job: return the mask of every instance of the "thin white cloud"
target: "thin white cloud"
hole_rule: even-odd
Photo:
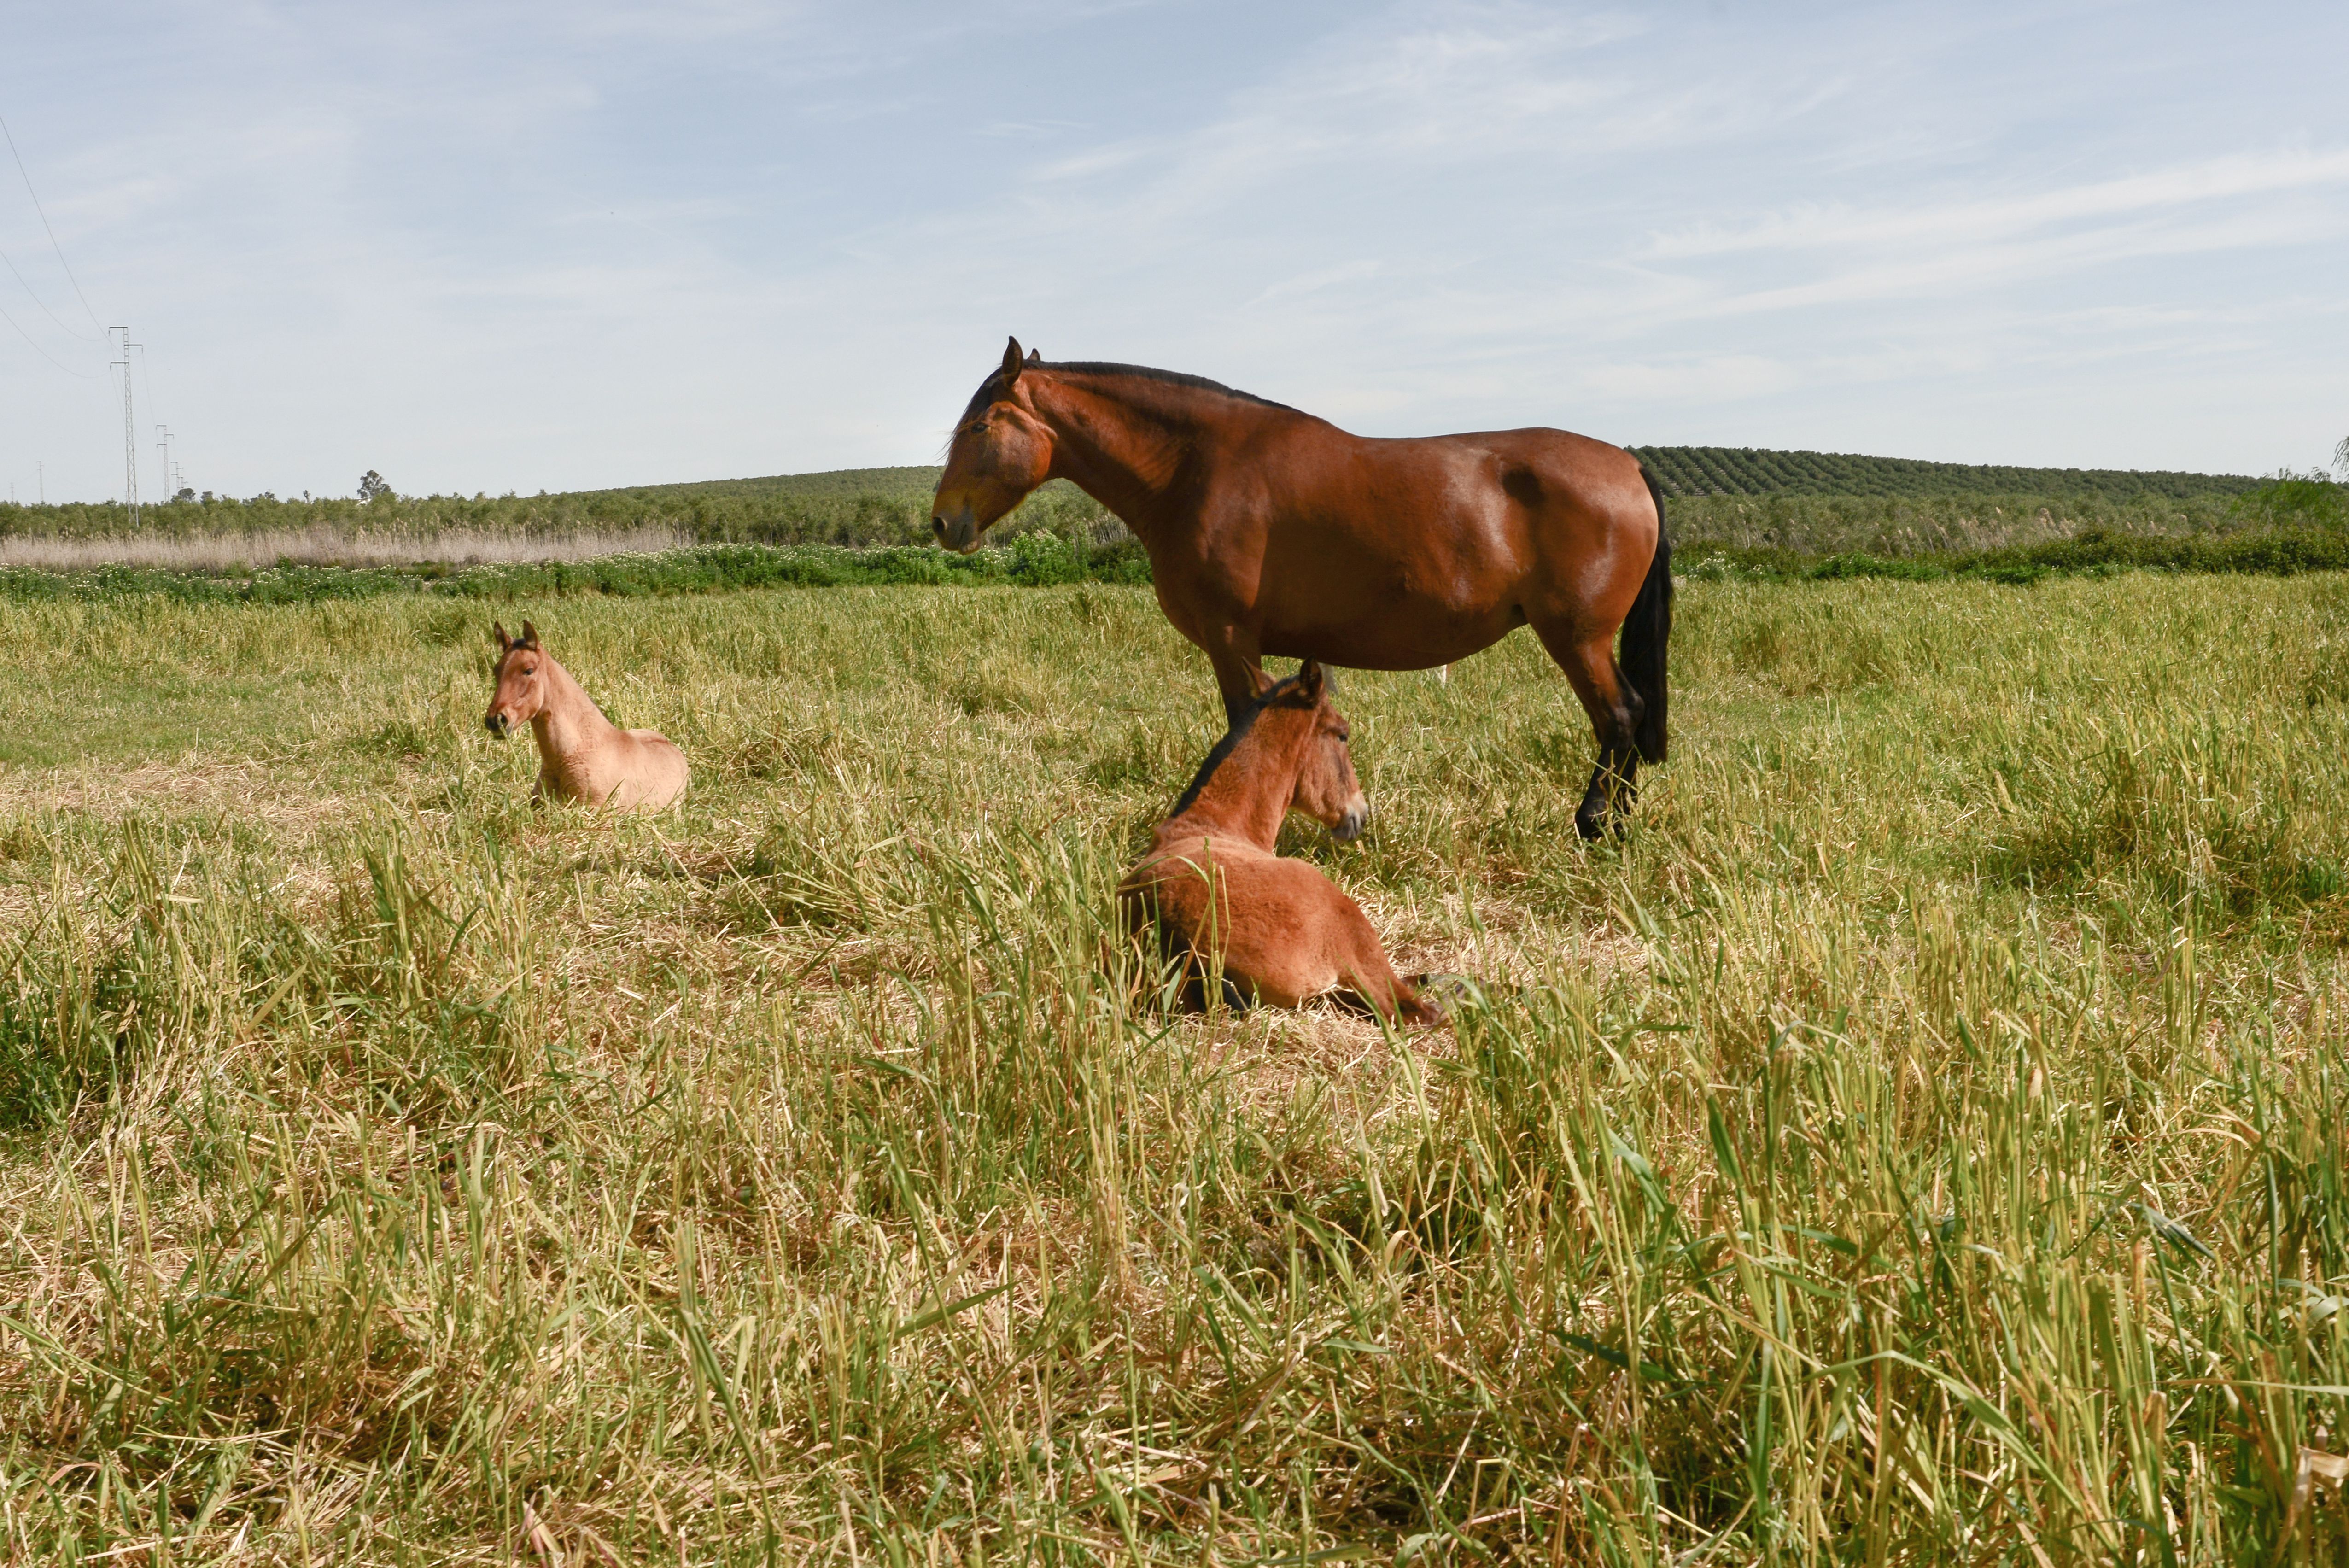
[[[1379,276],[1383,267],[1378,260],[1364,258],[1281,280],[1268,286],[1247,304],[1248,308],[1256,308],[1268,305],[1316,294],[1350,283],[1364,281]]]
[[[1708,301],[1679,305],[1667,314],[1675,321],[1697,321],[1915,297],[1972,294],[2158,258],[2311,244],[2349,236],[2349,213],[2272,214],[2190,225],[2133,225],[2030,241],[1938,247],[1794,285],[1725,293]]]
[[[1991,237],[2100,218],[2226,201],[2252,195],[2349,184],[2349,150],[2282,149],[2269,152],[2230,155],[2110,180],[2076,184],[2024,197],[1955,200],[1927,206],[1867,212],[1842,205],[1798,208],[1737,227],[1703,223],[1656,235],[1636,254],[1645,260],[1676,260],[1771,250],[1814,250]]]

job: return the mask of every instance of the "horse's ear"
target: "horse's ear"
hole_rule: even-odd
[[[1250,674],[1254,698],[1260,702],[1278,684],[1278,680],[1259,668],[1251,669]]]
[[[1009,338],[1002,367],[1002,372],[1006,389],[1019,375],[1023,363],[1021,348],[1015,336]]]
[[[1024,363],[1032,366],[1041,364],[1040,350],[1030,348]]]
[[[511,642],[501,622],[493,621],[492,631],[492,638],[502,656],[511,648]]]
[[[1325,669],[1318,660],[1308,659],[1302,663],[1299,671],[1297,691],[1307,705],[1319,705],[1327,690],[1327,677]]]
[[[524,619],[521,636],[517,640],[516,645],[535,648],[539,645],[539,636],[532,620]]]

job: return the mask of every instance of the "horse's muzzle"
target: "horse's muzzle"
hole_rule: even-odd
[[[1359,799],[1349,806],[1336,826],[1331,828],[1332,836],[1340,842],[1350,842],[1359,837],[1366,826],[1369,815],[1369,808],[1366,801]]]
[[[981,530],[972,512],[967,507],[951,517],[943,514],[934,514],[933,523],[934,536],[942,546],[968,556],[978,547]]]
[[[486,716],[484,722],[487,729],[493,736],[502,739],[508,734],[509,725],[505,715],[500,712],[493,711]]]

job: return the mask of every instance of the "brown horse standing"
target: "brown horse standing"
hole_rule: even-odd
[[[1151,849],[1121,883],[1119,897],[1123,929],[1136,933],[1156,926],[1163,951],[1185,958],[1194,1002],[1204,1002],[1204,976],[1219,966],[1227,1000],[1294,1006],[1313,996],[1337,992],[1391,1020],[1436,1023],[1444,1014],[1394,971],[1372,927],[1359,907],[1314,865],[1274,853],[1279,826],[1292,808],[1320,820],[1343,840],[1358,835],[1368,812],[1350,760],[1346,720],[1330,706],[1322,668],[1309,659],[1296,677],[1276,683],[1265,678],[1154,838]]]
[[[679,747],[652,730],[623,730],[612,724],[567,671],[543,649],[533,623],[524,621],[521,637],[509,639],[501,623],[492,626],[500,651],[493,698],[484,722],[491,733],[502,739],[519,723],[530,723],[542,761],[533,796],[563,798],[617,810],[658,809],[673,804],[688,786],[688,768]]]
[[[1207,653],[1231,717],[1254,696],[1265,655],[1309,657],[1361,670],[1421,670],[1454,663],[1527,624],[1565,672],[1595,726],[1600,757],[1576,819],[1583,836],[1598,836],[1619,803],[1628,803],[1638,760],[1662,761],[1667,748],[1666,653],[1672,597],[1661,492],[1629,452],[1584,437],[1546,428],[1390,441],[1355,437],[1317,418],[1197,378],[1115,364],[1023,359],[1016,338],[960,419],[934,502],[933,531],[942,544],[968,554],[986,529],[1047,479],[1068,478],[1127,524],[1149,555],[1157,597],[1174,628]]]

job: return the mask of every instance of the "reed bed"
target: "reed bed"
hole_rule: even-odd
[[[377,567],[424,565],[471,566],[581,561],[609,556],[676,550],[693,543],[688,534],[671,526],[644,526],[536,534],[498,529],[379,530],[323,524],[231,534],[0,535],[0,567],[70,572],[113,566],[214,573],[246,572],[276,566]]]
[[[2349,582],[2325,578],[1689,585],[1675,633],[1674,748],[1622,842],[1581,847],[1571,827],[1590,742],[1562,680],[1522,635],[1450,673],[1342,678],[1374,817],[1361,845],[1288,836],[1360,897],[1403,964],[1476,976],[1450,1031],[1399,1038],[1331,1009],[1179,1017],[1103,942],[1113,880],[1218,730],[1211,682],[1142,588],[856,589],[517,603],[615,718],[678,738],[696,770],[681,811],[628,822],[529,807],[530,748],[486,739],[487,608],[414,598],[289,606],[0,601],[0,1539],[24,1563],[1524,1562],[1630,1563],[2333,1563],[2343,1557],[2349,1276],[2343,934],[2349,918]]]

